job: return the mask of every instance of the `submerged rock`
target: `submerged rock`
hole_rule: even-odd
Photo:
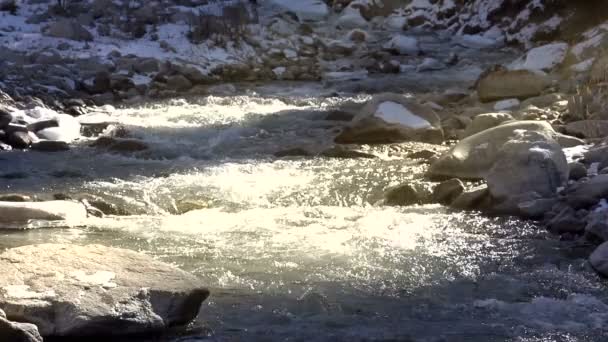
[[[374,159],[378,157],[375,155],[356,150],[351,149],[340,146],[335,146],[325,150],[320,153],[321,156],[330,158],[353,159],[359,158],[368,159]]]
[[[431,109],[416,103],[401,95],[395,94],[382,94],[376,96],[365,105],[349,126],[344,129],[335,139],[335,143],[346,144],[356,143],[361,144],[376,144],[393,143],[407,141],[417,141],[433,143],[441,143],[443,139],[443,133],[438,115]]]
[[[186,324],[196,317],[202,303],[210,295],[197,278],[168,264],[156,261],[145,255],[131,251],[95,245],[83,246],[56,244],[42,244],[10,249],[0,255],[0,303],[4,308],[9,319],[36,324],[42,336],[70,336],[75,337],[155,333],[172,327]]]
[[[91,147],[104,148],[114,152],[137,152],[146,150],[149,148],[148,145],[141,141],[136,139],[119,139],[111,137],[100,137],[94,142],[90,145]]]

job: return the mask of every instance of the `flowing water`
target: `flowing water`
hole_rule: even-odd
[[[334,137],[335,124],[324,120],[326,109],[347,100],[364,101],[364,95],[334,93],[340,88],[310,84],[269,84],[232,97],[214,96],[187,101],[179,100],[120,109],[110,115],[151,146],[149,150],[126,155],[112,154],[82,145],[62,154],[13,152],[0,155],[0,190],[35,194],[44,199],[58,192],[76,197],[86,192],[118,205],[132,215],[112,216],[49,228],[24,231],[0,231],[0,249],[44,242],[96,243],[142,251],[196,274],[213,293],[202,307],[193,337],[161,337],[154,341],[492,341],[608,341],[608,293],[605,282],[597,277],[585,263],[586,247],[556,239],[531,224],[508,218],[489,218],[473,213],[454,212],[440,206],[397,208],[376,205],[386,187],[421,177],[422,165],[391,155],[390,147],[376,147],[380,159],[276,158],[271,155],[278,150],[303,145],[323,145]]]

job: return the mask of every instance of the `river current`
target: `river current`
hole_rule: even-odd
[[[324,120],[328,110],[346,101],[364,101],[367,95],[354,91],[359,85],[342,89],[337,85],[301,84],[270,84],[239,88],[239,96],[213,96],[132,106],[107,111],[111,118],[150,146],[146,151],[118,155],[89,147],[87,140],[65,153],[10,152],[0,154],[0,190],[30,194],[46,200],[58,192],[76,198],[83,194],[94,195],[125,210],[129,215],[108,216],[75,223],[58,223],[55,227],[33,222],[42,229],[0,231],[0,249],[36,243],[63,242],[78,244],[95,243],[141,251],[198,275],[212,294],[202,307],[191,336],[162,336],[152,341],[494,341],[608,341],[608,293],[605,283],[585,264],[588,247],[557,239],[530,223],[508,218],[488,218],[475,213],[456,212],[437,205],[402,208],[377,205],[387,187],[422,177],[423,166],[414,161],[391,155],[391,147],[369,147],[379,159],[336,159],[320,157],[275,158],[273,153],[290,147],[324,145],[332,140],[336,124]]]

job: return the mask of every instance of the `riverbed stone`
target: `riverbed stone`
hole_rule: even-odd
[[[498,70],[487,74],[478,81],[477,88],[479,99],[483,102],[491,102],[514,98],[521,100],[540,95],[550,84],[548,77],[541,73],[524,70]]]
[[[501,210],[514,214],[518,213],[518,204],[523,201],[538,196],[542,198],[551,198],[557,196],[557,189],[565,185],[568,179],[569,169],[566,157],[558,143],[541,133],[532,131],[517,132],[511,139],[503,145],[498,154],[496,161],[485,177],[491,196],[496,202],[500,202]]]
[[[63,38],[79,41],[93,41],[93,35],[86,29],[75,20],[71,19],[62,19],[58,21],[53,23],[48,26],[44,32],[44,34],[52,37]]]
[[[136,139],[123,139],[119,138],[107,137],[103,136],[98,138],[97,140],[90,145],[91,147],[104,148],[114,152],[137,152],[146,150],[150,147],[144,142]]]
[[[587,169],[585,165],[579,162],[572,162],[568,164],[569,170],[569,179],[576,181],[577,181],[587,176]]]
[[[33,324],[28,323],[24,323],[12,322],[7,319],[4,311],[0,309],[0,341],[11,342],[42,342],[43,340],[39,333],[38,328]]]
[[[467,137],[497,126],[505,122],[510,121],[514,119],[512,115],[507,113],[484,113],[477,116],[473,118],[472,122],[468,125],[462,135],[463,137]]]
[[[321,156],[330,158],[351,159],[374,159],[378,157],[373,154],[341,146],[337,145],[339,146],[334,146],[324,150],[320,154]]]
[[[14,131],[16,132],[9,133],[7,139],[7,141],[12,147],[21,149],[25,149],[30,147],[33,141],[32,137],[31,136],[28,132],[18,131]]]
[[[440,203],[440,204],[449,205],[466,190],[461,180],[455,178],[440,183],[436,186],[433,191],[432,198],[433,202]]]
[[[71,148],[67,142],[63,141],[40,140],[40,141],[31,144],[31,148],[32,150],[44,152],[56,152],[67,151]]]
[[[576,210],[571,207],[565,207],[554,217],[548,222],[546,226],[548,230],[554,233],[559,234],[571,233],[575,234],[579,234],[583,232],[585,228],[586,224],[584,220],[577,216]]]
[[[408,183],[396,186],[387,189],[384,198],[384,204],[391,206],[404,206],[419,205],[428,203],[430,198],[431,193],[429,189],[421,184],[411,184]]]
[[[450,205],[451,208],[461,210],[481,210],[486,209],[489,205],[490,198],[489,194],[489,190],[486,184],[483,184],[465,191],[455,198]]]
[[[532,131],[540,134],[535,136],[543,141],[548,141],[555,140],[563,147],[571,145],[570,138],[554,131],[552,127],[549,123],[540,121],[516,121],[506,123],[478,133],[464,139],[454,146],[450,151],[439,158],[435,163],[431,164],[429,171],[429,175],[433,177],[469,179],[483,179],[488,173],[496,161],[503,146],[515,136],[520,131]]]
[[[608,197],[608,174],[601,174],[591,178],[585,182],[579,182],[568,188],[565,193],[568,203],[575,208],[585,208],[597,204],[602,199]]]
[[[382,144],[409,141],[418,141],[438,144],[444,140],[439,116],[430,108],[419,104],[399,94],[384,93],[376,96],[367,103],[353,120],[335,139],[335,143],[346,144]]]
[[[6,110],[5,110],[0,107],[0,129],[3,129],[8,126],[8,125],[13,119],[12,115]]]
[[[81,246],[62,244],[41,244],[10,249],[0,255],[0,289],[0,306],[4,307],[8,319],[36,324],[42,336],[65,336],[76,337],[157,333],[172,327],[186,324],[196,317],[202,303],[210,293],[196,277],[167,264],[157,261],[146,255],[127,250],[95,245]]]
[[[589,261],[592,267],[600,274],[608,278],[608,242],[604,242],[604,243],[597,247],[594,251],[589,257]]]
[[[565,133],[575,136],[583,138],[604,138],[608,136],[608,120],[579,120],[581,121],[570,122],[565,125]]]
[[[0,202],[0,222],[22,223],[31,220],[47,220],[51,221],[56,220],[81,221],[87,218],[86,208],[82,203],[71,201],[54,201],[32,202],[23,201],[21,202]]]

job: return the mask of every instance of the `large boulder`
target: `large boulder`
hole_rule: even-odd
[[[487,74],[480,79],[477,84],[477,90],[479,98],[482,102],[489,102],[515,98],[522,100],[539,95],[551,84],[547,76],[540,73],[527,70],[498,70]]]
[[[87,209],[82,203],[69,201],[47,201],[43,202],[0,202],[0,223],[23,223],[32,220],[56,220],[79,221],[83,220],[87,218]]]
[[[558,188],[564,186],[568,180],[569,170],[567,159],[559,144],[550,137],[534,131],[522,131],[516,133],[510,140],[504,144],[498,153],[496,161],[485,177],[491,195],[496,204],[502,211],[514,214],[519,214],[518,204],[532,199],[556,197]]]
[[[62,38],[79,41],[93,41],[93,35],[86,29],[75,20],[66,19],[62,19],[58,21],[53,23],[48,26],[44,32],[47,35],[53,37]]]
[[[131,251],[95,245],[83,246],[56,244],[42,244],[10,249],[0,255],[0,307],[4,308],[8,319],[36,324],[42,336],[68,336],[75,337],[156,333],[171,327],[186,324],[197,316],[202,302],[207,298],[209,293],[196,277],[165,263],[159,262],[145,255]]]
[[[335,139],[336,143],[346,144],[350,143],[373,144],[391,143],[407,141],[419,141],[433,143],[441,143],[443,139],[443,133],[438,115],[432,109],[416,103],[401,95],[388,93],[377,95],[368,102],[350,124]]]
[[[473,135],[462,140],[447,153],[440,157],[436,162],[432,164],[429,170],[429,175],[435,177],[469,179],[483,179],[488,173],[498,159],[505,144],[516,136],[518,131],[532,131],[540,133],[539,137],[543,137],[543,140],[548,141],[555,140],[564,147],[569,147],[571,139],[555,132],[549,123],[540,121],[516,121],[509,122]]]
[[[28,323],[24,323],[12,322],[6,319],[6,314],[0,308],[0,341],[13,342],[43,342],[42,338],[40,335],[36,326],[32,324]]]

